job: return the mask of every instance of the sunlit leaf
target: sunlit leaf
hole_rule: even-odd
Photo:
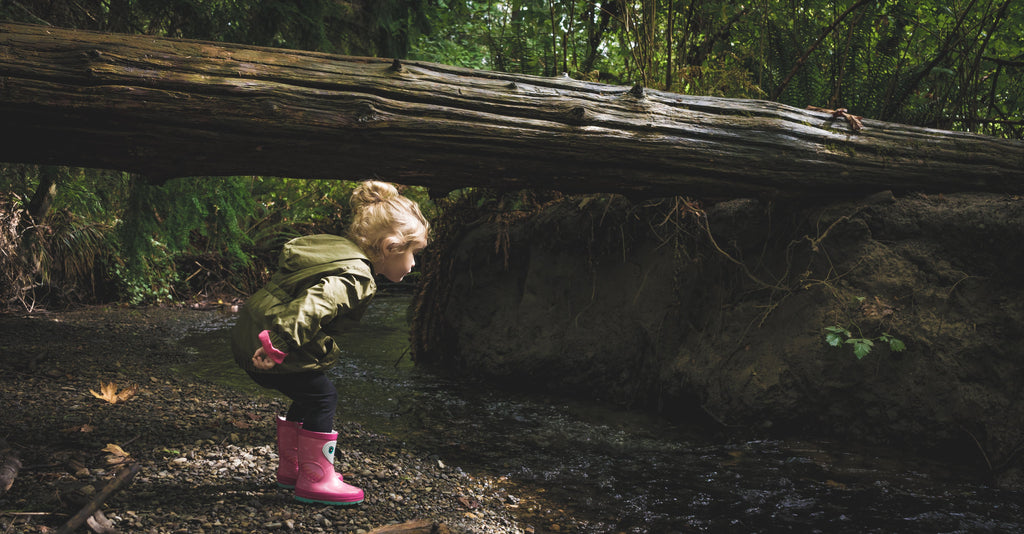
[[[112,381],[105,384],[101,384],[100,393],[90,389],[92,395],[109,403],[114,404],[118,402],[123,402],[129,399],[137,393],[140,388],[136,385],[129,386],[118,393],[116,384]]]
[[[110,465],[115,465],[122,464],[130,460],[130,454],[122,449],[118,444],[108,444],[102,451],[109,453],[106,458],[107,463]]]
[[[116,456],[123,457],[127,457],[131,455],[122,449],[119,445],[110,443],[105,446],[102,450]]]
[[[90,389],[90,393],[96,397],[106,401],[112,404],[116,403],[118,400],[116,393],[116,385],[112,382],[101,384],[101,393],[97,393],[96,391]]]

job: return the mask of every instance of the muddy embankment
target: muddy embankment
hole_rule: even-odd
[[[984,194],[897,197],[882,193],[859,201],[807,207],[738,199],[698,209],[674,198],[635,204],[619,198],[567,198],[510,224],[509,218],[471,221],[445,228],[430,257],[432,274],[415,301],[423,313],[414,326],[414,352],[420,362],[442,364],[482,378],[654,410],[679,419],[712,421],[726,431],[846,439],[887,445],[971,464],[1007,487],[1020,487],[1024,437],[1024,278],[1024,199]],[[871,351],[859,359],[851,342],[835,347],[825,341],[829,326],[846,329],[850,338],[873,341]],[[907,348],[897,352],[882,336],[888,334]]]

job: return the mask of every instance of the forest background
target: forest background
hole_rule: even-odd
[[[82,29],[155,35],[366,56],[406,58],[481,69],[632,85],[688,94],[771,100],[799,107],[845,108],[866,118],[1024,140],[1024,9],[1015,0],[849,0],[845,1],[587,0],[450,1],[441,0],[0,0],[0,20]],[[343,233],[353,181],[371,177],[338,175],[336,180],[307,180],[258,176],[178,178],[163,184],[150,184],[145,177],[117,171],[0,162],[0,306],[30,310],[79,303],[118,302],[137,304],[201,301],[247,295],[268,279],[279,246],[290,237],[313,232]],[[430,218],[442,218],[452,205],[467,200],[483,206],[491,192],[461,190],[433,200],[422,187],[407,187],[403,191],[421,202]]]

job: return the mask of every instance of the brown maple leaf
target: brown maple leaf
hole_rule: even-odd
[[[118,401],[126,401],[135,395],[139,390],[139,385],[132,384],[127,387],[117,394]]]
[[[118,394],[115,382],[109,382],[105,384],[101,383],[100,394],[90,388],[90,393],[96,397],[109,403],[114,404],[120,401],[126,401],[137,393],[139,389],[137,385],[132,385],[127,387]]]

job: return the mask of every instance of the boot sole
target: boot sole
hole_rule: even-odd
[[[363,499],[356,501],[339,502],[335,501],[320,500],[316,499],[301,497],[296,495],[294,498],[295,500],[306,503],[321,504],[336,506],[341,506],[354,505],[362,503]]]

